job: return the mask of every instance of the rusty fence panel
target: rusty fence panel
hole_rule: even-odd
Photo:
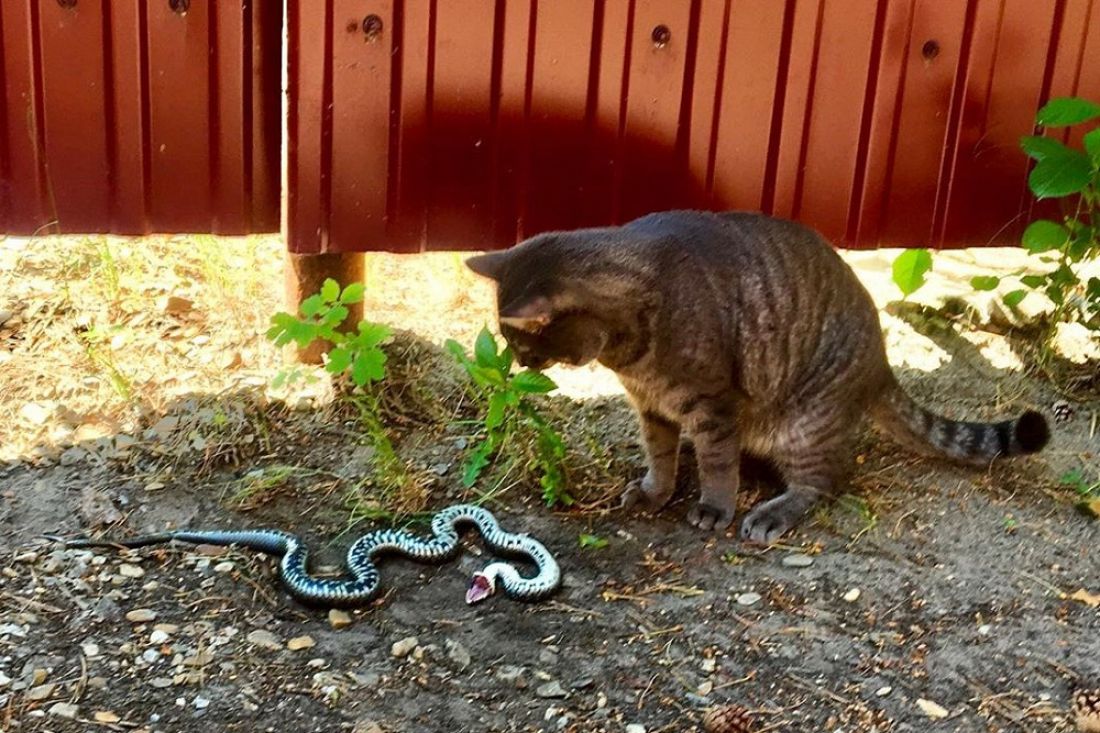
[[[762,210],[802,220],[846,246],[969,246],[1015,242],[1031,206],[1018,138],[1031,132],[1034,112],[1050,96],[1074,94],[1100,99],[1100,0],[454,0],[288,0],[289,52],[288,245],[295,252],[499,248],[538,231],[622,221],[648,211],[681,206]]]
[[[280,4],[266,0],[2,0],[0,10],[0,231],[9,233],[60,232],[214,232],[232,234],[279,229],[281,111],[280,106],[282,15]]]

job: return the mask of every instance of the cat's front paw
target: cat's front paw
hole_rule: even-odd
[[[757,505],[746,516],[741,524],[740,535],[743,540],[761,544],[770,544],[778,540],[789,530],[798,524],[805,512],[800,502],[794,501],[787,495],[782,495]]]
[[[650,512],[657,512],[665,506],[671,497],[672,490],[660,490],[648,473],[643,479],[636,480],[629,483],[621,496],[619,508],[625,510],[638,508]]]
[[[711,503],[701,501],[689,510],[687,517],[689,524],[703,531],[721,531],[726,529],[733,521],[735,514],[735,505],[721,506]]]

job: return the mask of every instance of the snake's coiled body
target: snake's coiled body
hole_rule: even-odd
[[[505,594],[517,600],[532,601],[542,599],[554,592],[560,584],[560,571],[557,563],[545,546],[529,536],[504,531],[490,511],[471,505],[456,505],[443,510],[434,516],[431,525],[433,537],[425,539],[403,530],[381,530],[369,533],[356,540],[347,551],[346,564],[351,579],[317,579],[308,573],[308,548],[296,535],[273,529],[210,531],[179,530],[146,535],[118,541],[56,538],[70,548],[119,547],[135,548],[174,541],[223,546],[235,545],[279,557],[279,578],[289,593],[301,601],[312,605],[349,606],[364,604],[376,596],[381,586],[375,557],[387,554],[400,555],[421,563],[439,564],[457,555],[460,548],[457,526],[475,525],[489,547],[498,554],[529,559],[539,569],[534,576],[524,577],[508,563],[493,563],[477,574],[489,578],[489,594],[498,582]]]

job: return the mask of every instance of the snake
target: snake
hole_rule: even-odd
[[[473,525],[490,548],[497,554],[530,560],[538,568],[534,576],[523,576],[511,563],[492,562],[473,574],[466,593],[466,603],[470,605],[482,602],[502,589],[504,595],[519,601],[539,601],[551,595],[560,587],[561,575],[556,560],[543,544],[527,534],[517,534],[503,530],[494,515],[482,506],[460,504],[445,508],[434,515],[431,522],[432,538],[425,539],[403,529],[382,529],[365,534],[354,541],[346,553],[346,570],[351,577],[344,579],[318,578],[310,575],[307,568],[309,550],[297,535],[276,529],[224,530],[175,530],[122,539],[63,538],[57,535],[44,535],[47,539],[62,543],[67,548],[137,548],[176,541],[197,545],[238,546],[279,558],[278,578],[289,594],[307,605],[350,606],[364,605],[376,597],[381,587],[381,577],[374,558],[383,555],[399,555],[424,564],[440,564],[455,557],[460,549],[458,527]]]

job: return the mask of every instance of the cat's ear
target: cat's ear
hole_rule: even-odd
[[[467,258],[464,263],[474,272],[481,276],[495,280],[499,280],[505,263],[508,258],[507,250],[498,252],[492,252]]]
[[[530,333],[537,333],[548,325],[553,320],[554,314],[552,305],[549,299],[544,296],[535,296],[516,301],[500,308],[499,315],[500,323]]]

